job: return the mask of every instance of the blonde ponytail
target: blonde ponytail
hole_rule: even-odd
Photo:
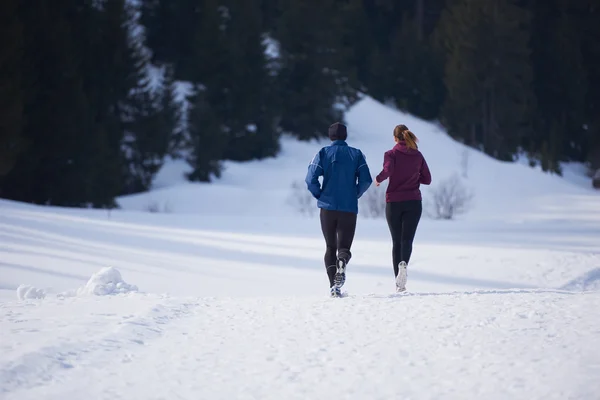
[[[394,137],[401,141],[405,141],[408,147],[412,149],[418,149],[417,143],[418,139],[414,133],[409,130],[406,125],[397,125],[394,129]]]

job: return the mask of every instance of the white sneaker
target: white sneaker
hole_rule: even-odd
[[[407,275],[407,266],[406,262],[402,261],[399,265],[399,269],[398,274],[396,278],[396,292],[399,293],[406,291]]]
[[[336,273],[334,277],[334,284],[337,288],[341,288],[344,285],[346,277],[345,274],[346,266],[346,262],[342,259],[338,259],[337,262],[337,266]]]
[[[330,296],[333,297],[342,297],[342,294],[340,288],[333,285],[330,289]]]

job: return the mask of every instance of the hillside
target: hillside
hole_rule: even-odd
[[[422,187],[425,197],[443,181],[455,174],[461,177],[465,185],[474,195],[473,206],[465,217],[470,220],[496,219],[520,222],[527,220],[550,220],[563,219],[600,222],[600,216],[597,212],[600,193],[591,189],[590,179],[574,174],[568,168],[567,179],[556,175],[546,174],[523,163],[501,162],[455,141],[436,125],[387,107],[367,96],[349,110],[346,116],[349,130],[348,144],[361,149],[366,156],[373,176],[381,170],[384,152],[393,146],[392,130],[395,125],[404,123],[420,138],[420,149],[425,156],[432,172],[433,180],[431,187]],[[161,170],[155,181],[156,189],[149,193],[118,198],[118,203],[126,210],[146,210],[151,204],[175,213],[241,215],[288,216],[295,209],[288,204],[289,195],[305,196],[304,179],[308,164],[320,147],[328,144],[328,140],[299,142],[291,138],[283,138],[281,154],[275,158],[244,163],[226,162],[223,177],[210,184],[187,183],[182,174],[189,169],[183,161],[170,162]],[[295,181],[303,187],[298,192],[292,191],[291,186]],[[369,191],[379,191],[373,186]]]
[[[363,398],[443,399],[595,399],[600,389],[600,318],[596,311],[600,304],[600,196],[572,180],[545,174],[519,163],[502,163],[464,147],[433,126],[365,98],[348,113],[349,143],[364,150],[373,174],[380,168],[384,151],[392,146],[391,131],[396,123],[405,123],[419,136],[435,182],[423,191],[426,200],[444,178],[461,171],[461,158],[466,150],[470,157],[466,183],[476,194],[472,210],[450,222],[425,218],[418,228],[406,294],[394,295],[389,230],[382,218],[360,218],[343,299],[330,299],[323,264],[324,246],[317,215],[303,215],[287,200],[303,198],[305,190],[291,191],[292,182],[303,181],[308,163],[321,144],[283,140],[281,157],[248,163],[227,163],[224,176],[212,184],[191,184],[182,179],[183,163],[171,161],[160,173],[151,192],[118,199],[123,208],[110,211],[35,206],[0,200],[0,396],[3,400],[46,399],[272,399]]]

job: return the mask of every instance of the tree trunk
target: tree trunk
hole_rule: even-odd
[[[496,112],[496,104],[495,87],[492,85],[490,89],[489,98],[488,121],[489,126],[488,128],[495,150],[498,151],[502,146],[503,141],[501,132],[499,132],[498,127],[496,123],[495,110]],[[505,135],[514,135],[514,132],[506,132]],[[503,151],[507,149],[502,149]]]
[[[489,119],[488,115],[489,105],[489,98],[487,90],[484,90],[483,94],[483,98],[481,104],[482,109],[481,110],[481,114],[480,123],[482,134],[482,143],[484,148],[484,152],[491,154],[489,151]]]
[[[424,12],[425,6],[424,4],[425,0],[416,0],[415,9],[415,17],[417,28],[417,37],[419,42],[422,42],[424,34]]]
[[[600,169],[597,169],[593,178],[593,187],[597,189],[600,189]]]

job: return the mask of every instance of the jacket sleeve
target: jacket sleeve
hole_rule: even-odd
[[[324,169],[323,171],[321,156],[321,150],[315,156],[309,165],[307,174],[305,180],[308,189],[317,200],[321,194],[321,186],[318,178],[323,175]]]
[[[427,163],[425,159],[423,157],[423,159],[420,172],[420,180],[419,180],[421,184],[428,185],[430,184],[432,180],[430,171]]]
[[[365,193],[372,183],[372,179],[370,171],[364,155],[361,151],[360,153],[357,172],[356,173],[358,182],[357,183],[357,198],[359,198]]]
[[[376,176],[376,180],[379,184],[385,180],[390,177],[394,168],[395,161],[391,152],[386,152],[384,155],[383,170]]]

